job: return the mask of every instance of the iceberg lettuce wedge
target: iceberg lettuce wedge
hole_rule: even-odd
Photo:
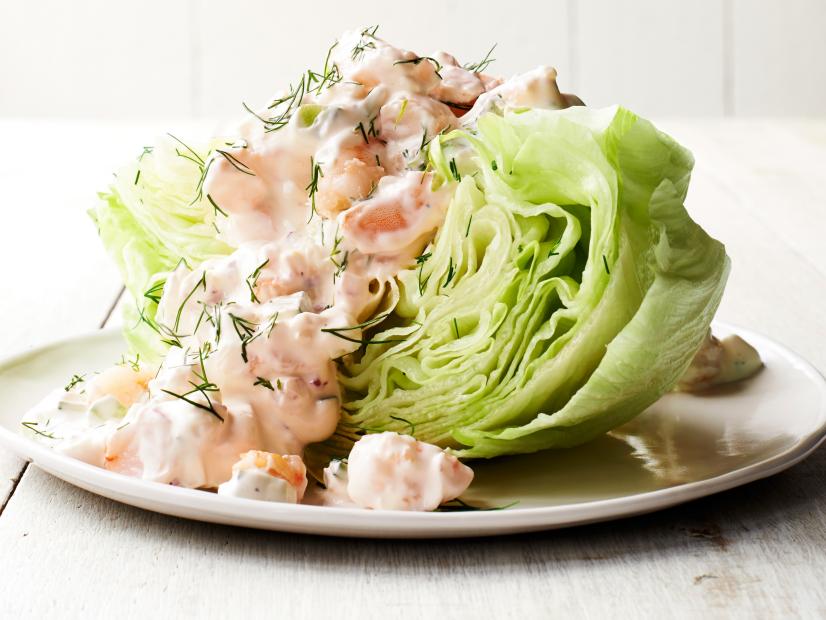
[[[374,339],[404,342],[370,346],[343,362],[340,376],[345,395],[343,419],[335,436],[319,449],[324,453],[344,453],[360,434],[381,430],[409,431],[421,440],[453,448],[460,457],[490,457],[580,444],[631,419],[672,387],[686,369],[703,338],[721,298],[729,266],[724,248],[690,219],[683,206],[693,162],[690,153],[646,121],[621,107],[600,110],[574,108],[558,111],[536,110],[480,117],[476,133],[446,135],[431,146],[431,164],[447,179],[460,179],[444,224],[415,267],[399,275],[401,297],[388,324]]]

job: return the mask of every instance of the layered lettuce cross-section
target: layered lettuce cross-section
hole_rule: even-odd
[[[560,111],[526,110],[520,113],[482,115],[475,131],[453,132],[431,145],[431,163],[447,181],[459,182],[445,222],[416,265],[399,275],[401,298],[382,330],[370,336],[375,343],[342,360],[340,375],[346,396],[340,429],[321,451],[342,452],[363,433],[389,429],[410,433],[424,441],[452,447],[462,457],[487,457],[577,445],[626,422],[670,389],[686,369],[702,341],[721,298],[729,266],[724,247],[693,222],[683,206],[693,162],[690,153],[645,120],[622,108],[595,110],[581,107]]]

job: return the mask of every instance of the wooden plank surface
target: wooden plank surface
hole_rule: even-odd
[[[8,617],[58,615],[81,617],[250,617],[254,615],[304,617],[371,618],[410,616],[525,618],[541,617],[734,618],[824,617],[826,598],[821,579],[826,564],[826,452],[822,450],[782,475],[648,516],[567,530],[486,540],[422,541],[364,541],[277,534],[191,522],[135,509],[83,492],[32,467],[26,471],[0,519],[0,600]],[[735,265],[720,317],[775,336],[826,371],[826,327],[821,310],[826,299],[826,275],[809,228],[823,230],[826,220],[814,207],[826,205],[822,190],[808,182],[809,166],[826,168],[826,123],[719,123],[675,121],[660,124],[693,150],[698,161],[689,199],[690,212],[714,235],[725,240]],[[782,151],[767,174],[770,149]],[[791,144],[810,162],[795,161]]]

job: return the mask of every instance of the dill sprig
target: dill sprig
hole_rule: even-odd
[[[508,509],[518,504],[520,500],[517,500],[506,505],[490,507],[482,507],[469,504],[458,498],[456,498],[437,507],[436,511],[441,512],[472,511],[495,511]]]
[[[465,234],[465,238],[467,238],[468,237],[472,222],[473,214],[471,214],[468,221],[466,228]]]
[[[416,263],[419,265],[417,278],[418,280],[418,287],[420,296],[423,295],[424,289],[427,284],[430,278],[422,279],[424,263],[432,256],[432,252],[428,252],[416,257]]]
[[[174,347],[183,348],[180,339],[183,335],[177,333],[165,325],[145,315],[144,308],[138,305],[139,321],[145,324],[158,334],[161,338],[161,342],[169,346]]]
[[[364,54],[365,50],[370,49],[376,49],[375,43],[368,39],[374,39],[379,26],[375,25],[376,26],[366,28],[361,31],[359,40],[352,50],[351,53],[351,59],[355,61],[359,60],[360,56]]]
[[[360,133],[365,143],[366,144],[370,143],[366,132],[364,126],[363,122],[360,121],[354,130],[354,133]]]
[[[460,339],[460,334],[457,319],[454,317],[452,321],[452,325],[454,333],[455,333],[456,339]]]
[[[308,81],[308,91],[320,94],[325,86],[331,87],[341,81],[343,77],[340,72],[338,66],[334,63],[330,66],[330,60],[333,49],[339,44],[336,40],[328,50],[321,73],[308,69],[307,73]],[[318,84],[314,89],[312,86],[313,82],[318,82]]]
[[[160,390],[169,395],[184,401],[195,407],[206,411],[213,415],[224,423],[224,418],[219,414],[209,395],[219,391],[217,385],[210,381],[207,375],[204,363],[205,358],[208,354],[211,348],[207,342],[206,345],[198,350],[198,358],[200,370],[194,369],[193,374],[200,380],[200,384],[190,380],[189,383],[192,387],[190,391],[180,394],[164,389]],[[188,397],[198,393],[205,399],[207,404],[203,404]],[[207,354],[204,353],[204,348],[207,348]]]
[[[167,135],[184,147],[187,152],[181,152],[176,149],[176,154],[181,157],[188,159],[193,162],[202,167],[205,165],[204,159],[193,149],[181,140],[172,134],[167,132]]]
[[[54,440],[63,439],[59,437],[56,437],[52,432],[42,431],[36,428],[34,428],[40,424],[35,421],[22,421],[21,425],[38,435]]]
[[[248,364],[247,346],[258,337],[262,334],[258,330],[259,325],[257,323],[231,313],[228,314],[231,319],[233,327],[241,342],[241,355],[244,362]]]
[[[311,181],[305,189],[308,193],[311,204],[311,214],[308,223],[317,212],[316,207],[316,195],[320,178],[323,178],[323,173],[319,163],[311,155]]]
[[[193,288],[184,299],[177,310],[175,322],[173,327],[173,331],[177,331],[179,328],[181,318],[183,310],[186,304],[199,288],[201,286],[205,292],[206,290],[206,272],[204,272],[201,277]]]
[[[155,303],[159,303],[162,296],[164,287],[166,283],[166,279],[159,281],[156,283],[146,291],[144,292],[143,297],[144,297]]]
[[[85,374],[73,374],[70,380],[64,388],[64,391],[68,392],[73,388],[80,383],[85,381]]]
[[[267,338],[269,338],[273,329],[276,325],[279,317],[279,313],[280,312],[276,311],[269,320],[265,328],[264,328],[267,334]]]
[[[467,63],[462,66],[467,70],[477,73],[484,71],[490,64],[496,60],[495,58],[491,58],[491,54],[492,54],[497,45],[496,42],[489,50],[483,59],[477,62],[473,63]]]
[[[410,427],[409,435],[415,435],[415,424],[408,420],[399,416],[390,415],[389,417],[394,420],[402,422],[406,424]]]
[[[234,168],[240,172],[251,176],[255,176],[255,173],[243,162],[238,159],[233,155],[227,151],[220,149],[215,149],[214,152],[219,154],[225,158]]]
[[[337,278],[346,268],[349,256],[349,252],[344,252],[344,256],[340,261],[336,257],[342,252],[340,245],[343,240],[343,236],[339,236],[339,227],[337,223],[334,235],[334,242],[330,254],[330,260],[336,268],[333,278],[333,282],[335,283]]]
[[[269,263],[269,257],[263,262],[257,266],[255,270],[247,277],[245,281],[250,293],[250,301],[254,303],[261,303],[255,292],[255,288],[262,269]]]
[[[344,340],[366,346],[373,344],[386,344],[402,342],[405,339],[388,339],[384,340],[360,339],[352,338],[341,333],[356,330],[363,330],[377,323],[387,317],[390,313],[389,312],[353,326],[349,326],[337,328],[323,328],[319,331],[329,333]]]
[[[452,255],[449,259],[449,265],[447,274],[445,279],[440,288],[445,288],[451,282],[456,272],[456,270],[453,262]]]
[[[262,377],[258,376],[255,381],[253,385],[256,386],[260,385],[272,391],[276,390],[275,389],[270,381]]]
[[[375,121],[377,120],[377,116],[375,116],[370,119],[368,128],[367,132],[368,136],[378,138],[379,134],[379,130],[375,127]]]
[[[265,132],[271,132],[282,128],[289,122],[295,112],[302,103],[306,90],[306,76],[302,75],[296,86],[290,85],[288,94],[271,102],[267,109],[279,112],[267,120],[257,115],[259,119],[263,121],[265,125]]]
[[[604,268],[606,272],[606,274],[610,275],[610,272],[606,256],[604,255],[602,255],[603,265],[604,263]]]
[[[176,148],[176,154],[181,157],[195,164],[200,169],[200,175],[195,190],[195,194],[190,203],[191,206],[203,198],[203,186],[213,160],[214,159],[208,156],[206,161],[192,148],[177,137],[170,133],[166,134],[183,147],[184,152]]]
[[[342,259],[340,262],[331,256],[330,259],[336,268],[333,275],[333,282],[335,283],[337,279],[346,269],[348,265],[349,255],[349,250],[345,251]]]
[[[457,182],[461,180],[461,176],[458,170],[457,164],[456,163],[455,158],[451,158],[449,165],[449,169],[453,177]]]
[[[207,199],[213,207],[215,215],[220,214],[228,218],[228,214],[224,210],[220,208],[210,194],[206,194]]]
[[[434,67],[434,73],[442,80],[442,76],[440,72],[443,67],[439,61],[432,57],[426,56],[420,56],[412,59],[406,60],[397,61],[392,64],[397,65],[411,64],[416,66],[426,60],[432,63]]]
[[[119,365],[124,367],[128,365],[133,371],[138,372],[140,369],[140,353],[136,353],[135,358],[131,359],[122,354],[120,360]]]

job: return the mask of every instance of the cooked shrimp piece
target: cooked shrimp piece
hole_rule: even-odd
[[[429,511],[461,495],[473,480],[474,472],[456,458],[434,445],[419,441],[411,436],[387,432],[366,435],[355,443],[348,457],[347,472],[347,493],[352,501],[363,508],[390,510]],[[339,467],[325,471],[325,480],[343,475]]]
[[[500,108],[506,111],[522,108],[562,109],[577,105],[584,105],[582,101],[574,95],[561,93],[557,83],[557,72],[553,67],[542,66],[515,77],[489,90],[485,94],[481,95],[464,121],[472,121],[492,108]]]
[[[381,163],[380,145],[374,143],[348,147],[342,150],[332,164],[322,169],[315,198],[316,210],[324,217],[333,218],[341,212],[349,208],[354,200],[362,200],[368,197],[386,172]]]
[[[443,52],[438,52],[434,56],[442,65],[440,72],[442,79],[429,91],[428,95],[450,106],[459,117],[470,109],[480,95],[485,92],[486,88],[479,74],[468,70],[459,65],[458,61],[452,56]]]
[[[423,145],[441,132],[458,127],[457,118],[448,106],[430,97],[418,95],[397,95],[382,106],[379,116],[380,136],[388,142],[383,162],[389,173],[395,173],[403,169],[407,161],[415,159],[419,154]]]
[[[148,368],[140,364],[134,365],[116,365],[100,373],[90,380],[86,388],[89,402],[92,403],[106,396],[113,396],[122,407],[128,408],[142,397],[148,391],[148,384],[155,374],[154,370]]]
[[[407,248],[438,227],[443,220],[449,198],[444,188],[434,192],[431,188],[433,179],[432,174],[411,171],[402,176],[384,177],[380,182],[374,195],[369,199],[359,203],[341,215],[339,221],[347,243],[363,254],[381,254],[400,251]]]
[[[345,81],[357,82],[369,90],[381,85],[391,90],[403,90],[424,94],[440,80],[435,63],[412,52],[396,48],[366,31],[360,32],[352,31],[344,34],[333,52],[333,61],[339,68]]]
[[[306,468],[301,458],[295,455],[282,455],[256,450],[251,450],[241,455],[239,461],[233,465],[231,479],[218,486],[218,494],[268,501],[299,503],[302,499],[307,486]]]

